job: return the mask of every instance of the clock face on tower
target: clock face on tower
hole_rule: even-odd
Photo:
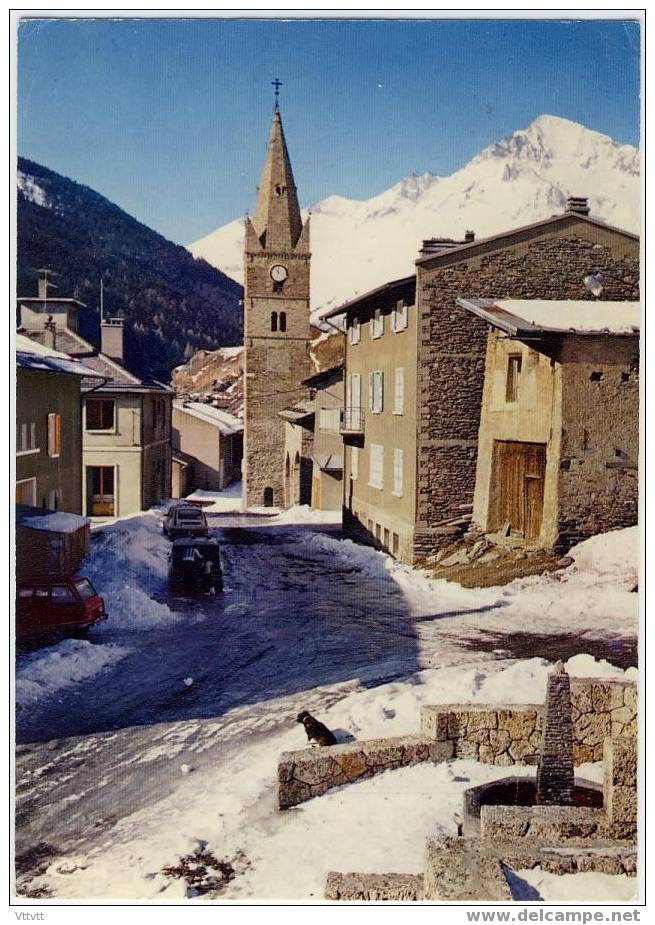
[[[270,275],[274,282],[283,282],[288,278],[288,272],[285,266],[279,265],[274,265],[270,270]]]

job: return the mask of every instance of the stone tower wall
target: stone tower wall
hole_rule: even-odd
[[[245,363],[245,414],[244,483],[246,503],[251,506],[264,504],[264,489],[272,488],[274,506],[284,506],[284,422],[278,413],[306,395],[306,390],[299,383],[312,372],[309,353],[309,255],[286,254],[264,252],[246,256],[246,274],[244,307]],[[281,294],[274,293],[270,267],[281,263],[290,272]],[[286,314],[286,331],[271,331],[271,316],[273,312]]]

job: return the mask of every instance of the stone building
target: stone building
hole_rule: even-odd
[[[569,546],[589,536],[637,523],[638,498],[640,302],[572,302],[459,299],[460,306],[489,324],[472,521],[486,533],[501,531],[532,545],[542,547]]]
[[[285,430],[279,412],[306,393],[300,383],[311,371],[309,352],[309,303],[310,283],[309,220],[303,224],[279,110],[276,104],[254,215],[245,221],[244,291],[245,411],[243,483],[245,506],[281,506],[285,504],[284,468]]]
[[[334,310],[329,316],[346,315],[346,395],[343,431],[345,446],[345,487],[344,528],[348,534],[380,545],[411,564],[452,539],[453,524],[473,502],[487,342],[487,323],[458,306],[457,298],[598,300],[583,282],[591,274],[599,274],[604,282],[600,300],[635,300],[639,298],[639,237],[589,217],[584,200],[572,200],[566,212],[536,223],[476,241],[470,232],[461,243],[437,238],[426,242],[417,262],[416,276],[391,282]],[[394,414],[396,393],[403,390],[403,415]]]

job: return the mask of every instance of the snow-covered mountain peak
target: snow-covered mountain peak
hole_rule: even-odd
[[[565,209],[569,196],[588,196],[592,216],[637,233],[640,226],[639,153],[633,146],[616,144],[610,137],[563,118],[544,113],[526,127],[488,147],[452,175],[439,177],[428,173],[407,176],[383,192],[365,201],[332,195],[312,207],[312,309],[333,306],[393,278],[411,274],[423,239],[438,236],[460,238],[471,228],[479,238],[546,218]],[[237,279],[242,280],[243,228],[234,221],[188,246],[192,252]]]

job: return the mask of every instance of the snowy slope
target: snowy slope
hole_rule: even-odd
[[[542,114],[530,126],[489,147],[450,177],[437,177],[428,173],[406,178],[379,195],[363,202],[333,195],[312,207],[312,308],[328,307],[393,278],[411,274],[423,238],[438,236],[460,238],[468,228],[481,237],[547,217],[564,209],[569,195],[589,197],[592,216],[637,233],[640,223],[639,153],[633,146],[616,144],[612,139],[572,121]],[[239,219],[190,244],[187,249],[242,282],[243,223]]]

